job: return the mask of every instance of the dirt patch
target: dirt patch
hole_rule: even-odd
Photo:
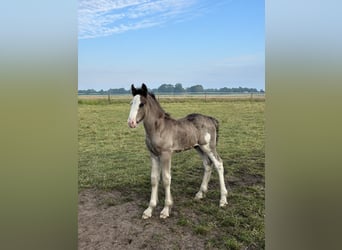
[[[243,176],[237,177],[232,177],[228,178],[228,182],[229,188],[238,187],[250,186],[257,185],[264,185],[264,178],[262,175],[256,174],[244,174]]]
[[[166,220],[160,219],[158,215],[161,208],[158,207],[154,212],[153,217],[147,220],[140,219],[144,208],[141,204],[147,203],[147,201],[142,201],[138,199],[130,200],[123,196],[120,192],[114,191],[108,192],[91,189],[84,190],[79,193],[78,220],[78,248],[81,249],[169,249],[205,249],[206,241],[198,235],[194,234],[189,228],[179,225],[178,220],[177,211],[171,211],[175,214]]]

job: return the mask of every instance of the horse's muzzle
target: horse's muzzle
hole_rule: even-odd
[[[136,128],[137,127],[137,123],[135,119],[131,119],[133,120],[129,119],[128,122],[128,126],[131,128]]]

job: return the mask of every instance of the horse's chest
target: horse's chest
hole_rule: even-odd
[[[156,136],[151,138],[147,136],[146,139],[146,145],[150,152],[151,152],[156,155],[159,155],[162,151],[167,150],[172,146],[169,145],[169,141],[162,138]]]

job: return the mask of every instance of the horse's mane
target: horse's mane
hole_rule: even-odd
[[[157,99],[156,98],[154,93],[150,92],[148,92],[148,94],[155,102],[157,106],[157,108],[158,106],[160,110],[164,113],[166,119],[167,118],[171,118],[170,114],[166,112],[165,111],[161,106]]]
[[[149,95],[155,100],[156,100],[155,94],[150,92],[149,91]]]

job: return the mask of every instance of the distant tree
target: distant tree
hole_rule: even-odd
[[[174,92],[177,93],[181,93],[185,92],[185,89],[183,88],[181,83],[177,83],[174,88]]]
[[[218,89],[211,88],[203,90],[208,93],[213,93],[218,92]]]
[[[118,88],[120,89],[109,89],[108,92],[110,94],[127,94],[130,92],[128,91],[127,90],[123,88]]]
[[[78,93],[81,94],[86,95],[97,94],[97,91],[93,89],[89,89],[85,90],[79,90]]]
[[[171,84],[163,84],[158,88],[158,92],[163,93],[173,93],[174,91],[174,86]]]
[[[188,92],[196,93],[199,92],[204,92],[204,89],[202,85],[194,85],[187,89]]]
[[[158,88],[152,89],[152,92],[157,93],[175,93],[177,94],[186,92],[195,93],[201,92],[212,93],[218,92],[225,93],[265,93],[264,89],[260,89],[259,91],[255,88],[238,87],[232,88],[225,87],[218,89],[211,88],[207,89],[204,89],[202,85],[195,85],[188,88],[184,89],[181,83],[176,83],[174,87],[172,84],[163,84]],[[123,94],[129,94],[131,90],[127,90],[123,88],[119,88],[117,89],[107,89],[109,90],[105,91],[102,89],[98,91],[97,91],[93,89],[82,90],[78,90],[78,94],[81,95],[105,95],[110,94],[108,95]]]
[[[222,88],[221,89],[220,87],[219,92],[231,92],[231,89],[230,89],[226,87]]]

